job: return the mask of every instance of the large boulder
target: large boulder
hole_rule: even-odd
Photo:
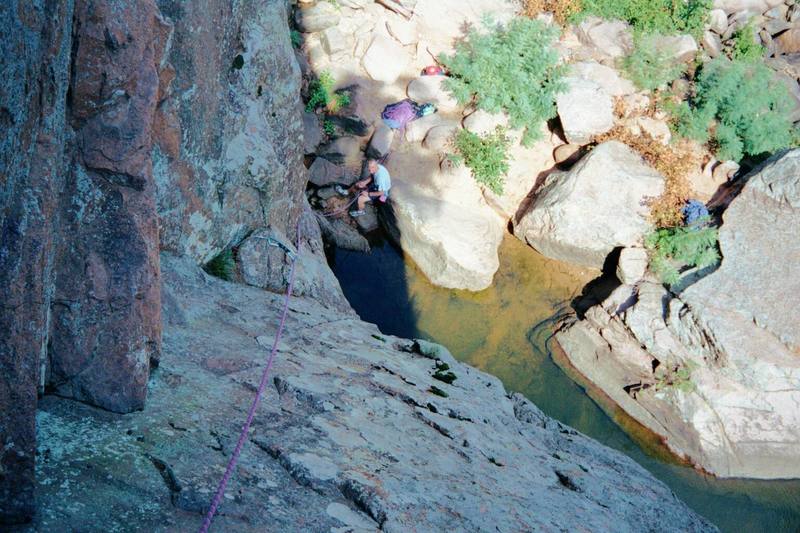
[[[800,247],[794,231],[800,224],[800,149],[772,159],[754,173],[725,213],[718,239],[723,260],[719,268],[673,297],[660,284],[643,283],[631,297],[631,287],[586,312],[587,318],[557,336],[573,367],[602,390],[631,416],[664,438],[669,447],[711,473],[723,477],[800,478],[800,336],[796,311],[800,303]]]
[[[617,247],[632,246],[641,243],[643,235],[651,229],[645,200],[661,195],[665,178],[645,163],[639,155],[620,142],[610,141],[596,147],[568,172],[558,172],[550,175],[532,203],[530,209],[514,225],[514,234],[546,256],[590,267],[601,268],[609,254]]]
[[[599,63],[595,61],[582,61],[570,65],[570,74],[575,77],[592,81],[598,84],[605,92],[611,96],[620,96],[632,94],[637,91],[635,86],[631,81],[620,76],[618,71],[608,66]]]
[[[296,257],[293,294],[312,298],[324,306],[335,308],[350,313],[350,307],[335,276],[328,266],[323,247],[321,231],[315,215],[307,206],[301,219],[300,250],[294,237],[290,238],[281,232],[270,228],[258,230],[241,243],[238,249],[238,262],[244,283],[275,292],[286,292],[290,279],[292,260]],[[278,243],[288,248],[289,252],[282,248]]]
[[[393,39],[383,34],[376,34],[362,59],[362,63],[363,67],[367,73],[373,80],[391,84],[397,80],[408,64],[410,60],[408,54],[403,47]]]
[[[333,2],[321,1],[313,5],[300,7],[295,10],[294,18],[297,28],[302,32],[309,33],[322,31],[335,26],[339,23],[341,16]]]
[[[607,132],[614,126],[613,101],[611,97],[598,83],[584,78],[568,77],[565,81],[568,89],[556,97],[557,110],[566,139],[569,143],[586,144],[590,142],[594,136]]]
[[[594,17],[586,17],[577,28],[577,34],[579,39],[584,45],[592,48],[600,55],[607,58],[616,59],[626,56],[633,50],[633,38],[631,28],[627,23],[620,21],[610,21]]]
[[[504,233],[504,228],[500,218],[478,198],[459,202],[441,195],[425,191],[398,180],[392,190],[390,219],[387,224],[393,236],[433,284],[441,287],[479,291],[489,287],[499,266],[498,249]],[[461,182],[471,187],[469,172],[461,168],[452,178],[451,187],[459,187]]]

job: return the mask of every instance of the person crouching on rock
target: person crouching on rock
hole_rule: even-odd
[[[344,195],[348,195],[353,192],[358,193],[357,202],[357,210],[352,210],[349,214],[354,218],[365,214],[364,208],[368,202],[374,203],[379,202],[384,203],[388,200],[389,192],[391,188],[391,178],[388,170],[375,159],[370,159],[367,166],[369,174],[366,178],[357,182],[349,189],[345,189],[339,186],[335,187],[338,193]]]

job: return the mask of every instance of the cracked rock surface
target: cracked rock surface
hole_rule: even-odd
[[[497,379],[458,362],[441,346],[382,335],[376,327],[307,299],[292,299],[286,330],[270,380],[234,476],[213,527],[213,531],[504,531],[707,531],[716,529],[686,507],[668,488],[632,460],[547,417],[520,395],[508,394]],[[38,486],[40,512],[27,531],[189,531],[198,528],[237,438],[275,334],[282,296],[210,278],[188,261],[162,254],[164,335],[161,365],[152,375],[146,410],[128,415],[116,415],[65,399],[45,397],[39,415]],[[433,377],[438,368],[440,377],[451,371],[457,378],[450,384]]]

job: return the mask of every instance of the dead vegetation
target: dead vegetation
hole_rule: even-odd
[[[550,12],[554,14],[555,21],[564,26],[572,16],[578,13],[582,10],[581,0],[524,0],[523,15],[534,19],[539,13]]]
[[[691,194],[691,188],[688,177],[699,164],[697,153],[693,150],[690,142],[683,140],[677,141],[669,145],[665,145],[655,140],[644,132],[635,135],[624,125],[616,125],[613,129],[595,139],[597,143],[616,140],[626,144],[641,155],[646,162],[666,177],[665,189],[661,196],[652,200],[650,206],[652,222],[658,227],[673,227],[682,224],[681,209]]]

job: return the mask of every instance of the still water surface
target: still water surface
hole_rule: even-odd
[[[716,479],[674,462],[649,434],[643,432],[620,412],[605,412],[552,361],[549,341],[552,317],[569,309],[571,302],[596,273],[544,258],[511,236],[507,236],[500,250],[500,266],[492,287],[479,293],[434,288],[412,263],[404,260],[402,252],[379,235],[374,235],[370,254],[331,250],[329,260],[350,303],[364,320],[377,324],[384,333],[411,338],[423,338],[446,345],[456,358],[498,376],[509,390],[523,393],[546,413],[607,445],[627,454],[668,485],[684,502],[719,526],[723,532],[800,532],[800,481],[774,482]]]

